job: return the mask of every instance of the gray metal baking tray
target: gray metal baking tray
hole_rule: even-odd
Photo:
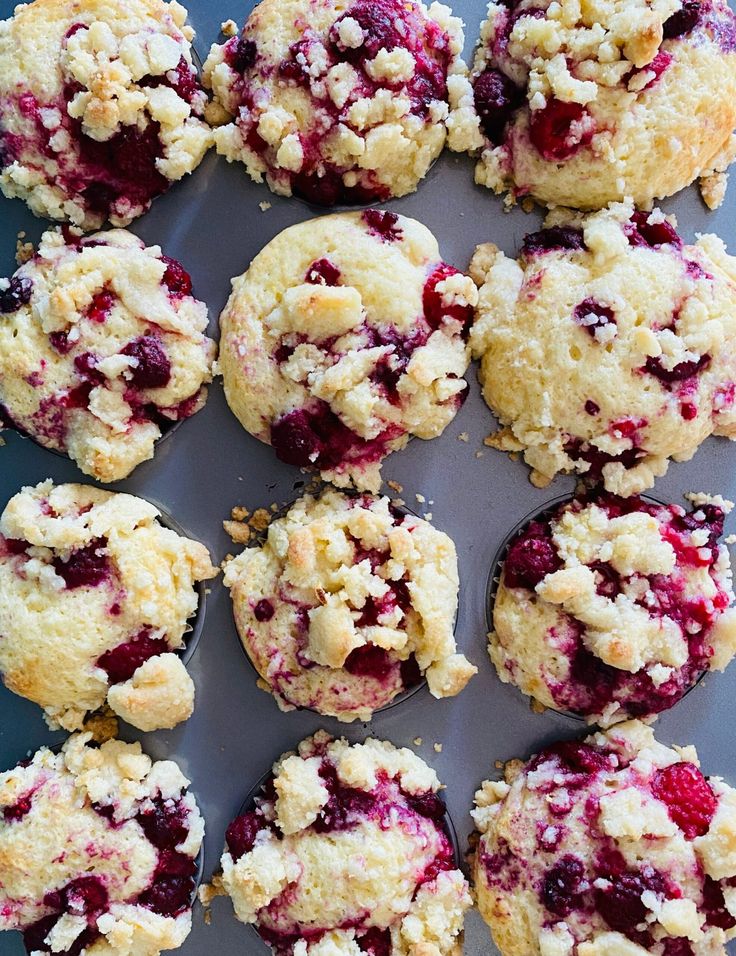
[[[447,787],[447,804],[462,847],[467,847],[473,793],[482,779],[494,772],[494,762],[528,754],[554,739],[584,733],[583,723],[553,712],[534,714],[521,694],[498,680],[486,652],[486,589],[490,565],[509,529],[528,513],[573,487],[572,479],[559,479],[543,491],[529,484],[527,466],[481,444],[494,425],[470,367],[470,397],[442,438],[429,442],[415,440],[384,464],[384,477],[401,483],[407,505],[418,512],[431,511],[435,525],[454,537],[460,558],[461,588],[457,635],[461,649],[480,670],[459,698],[436,702],[425,689],[366,724],[343,725],[309,712],[280,713],[271,697],[256,689],[254,675],[239,646],[226,589],[216,580],[208,599],[202,637],[188,666],[198,689],[194,717],[171,732],[141,734],[122,724],[122,736],[139,740],[153,758],[175,758],[189,778],[206,820],[205,879],[217,868],[226,826],[251,788],[277,756],[320,727],[355,740],[372,735],[411,747],[418,736],[424,743],[415,749],[434,766]],[[291,500],[304,476],[296,469],[278,462],[272,450],[247,434],[226,407],[220,383],[214,383],[207,406],[159,444],[155,457],[113,488],[146,497],[166,510],[189,534],[207,544],[216,563],[234,549],[220,524],[235,504],[253,508]],[[196,173],[154,202],[152,210],[131,228],[148,243],[160,243],[167,254],[181,259],[194,278],[195,294],[209,305],[213,333],[230,289],[230,279],[244,271],[257,252],[283,228],[320,213],[299,200],[278,197],[249,180],[244,170],[210,153]],[[473,183],[473,161],[447,153],[440,158],[415,194],[389,203],[388,208],[420,220],[437,235],[444,259],[464,270],[477,243],[490,240],[513,254],[525,233],[538,228],[541,213],[504,212],[501,200]],[[725,674],[709,676],[672,710],[658,719],[655,731],[664,742],[696,743],[706,772],[718,773],[736,785],[736,746],[732,729],[736,689],[735,663]],[[678,500],[690,489],[736,497],[736,446],[723,439],[708,439],[690,463],[672,465],[653,491],[659,500]],[[7,431],[0,452],[0,509],[20,487],[50,477],[57,481],[86,481],[74,464]],[[228,899],[216,899],[208,926],[197,904],[191,935],[180,951],[183,956],[267,954],[255,934],[234,919]],[[0,687],[0,765],[4,770],[41,745],[57,743],[65,735],[48,731],[39,708]],[[678,217],[681,234],[689,241],[699,232],[718,232],[736,252],[736,182],[720,210],[709,213],[693,187],[661,206]],[[17,233],[22,229],[35,242],[47,224],[31,216],[22,203],[0,198],[0,275],[12,275]],[[231,17],[241,25],[252,4],[189,0],[190,19],[196,30],[195,50],[204,58],[223,21]],[[455,0],[452,7],[466,22],[466,56],[471,53],[486,6],[480,0]],[[470,956],[497,952],[481,919],[473,912],[466,921],[465,951]],[[23,949],[19,934],[1,933],[0,955],[21,956]],[[12,0],[0,0],[0,19],[12,14]],[[727,520],[727,534],[736,531],[736,515]],[[420,506],[414,495],[422,494],[428,503]]]

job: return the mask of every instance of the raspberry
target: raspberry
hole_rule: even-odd
[[[587,744],[574,741],[564,741],[546,749],[541,756],[555,755],[569,769],[575,773],[594,774],[601,771],[611,769],[611,757],[610,753]]]
[[[23,819],[30,810],[32,805],[31,795],[17,799],[14,805],[4,807],[2,811],[4,822],[14,822]]]
[[[559,570],[561,563],[552,539],[549,526],[539,522],[532,522],[511,544],[504,565],[505,584],[510,587],[525,587],[532,591],[547,575]]]
[[[327,258],[322,258],[312,263],[307,272],[305,278],[305,282],[309,284],[321,284],[333,287],[338,285],[341,274],[339,269]]]
[[[130,379],[133,386],[138,389],[146,390],[166,387],[171,377],[171,363],[159,340],[153,336],[147,335],[131,341],[121,350],[121,354],[131,357],[137,361],[137,365],[130,369]]]
[[[566,855],[550,868],[545,876],[542,891],[542,897],[544,904],[549,911],[557,916],[564,918],[580,905],[582,893],[586,887],[584,880],[584,866],[582,861],[573,855]]]
[[[94,295],[91,303],[86,312],[86,316],[89,320],[98,324],[104,323],[108,317],[117,299],[115,293],[107,289],[103,289]]]
[[[66,561],[59,558],[54,559],[53,563],[56,574],[64,580],[67,589],[71,590],[82,586],[93,587],[101,584],[112,574],[106,550],[107,542],[105,538],[94,539],[89,545],[72,552]]]
[[[241,37],[227,44],[226,51],[226,58],[230,66],[236,71],[242,74],[249,70],[254,66],[257,56],[257,47],[255,41]]]
[[[363,212],[362,217],[370,232],[378,236],[385,242],[397,241],[401,239],[403,235],[401,228],[396,225],[398,221],[398,215],[392,212],[373,209],[368,209]]]
[[[33,288],[33,283],[31,279],[24,277],[15,276],[9,280],[9,284],[7,288],[0,291],[0,313],[7,314],[15,312],[23,305],[27,304],[30,300]]]
[[[676,245],[679,249],[682,245],[682,241],[674,228],[665,220],[658,222],[649,222],[649,214],[645,212],[634,212],[626,231],[629,243],[634,246],[648,246],[653,248],[662,245]]]
[[[178,260],[172,258],[167,256],[162,256],[160,260],[166,264],[166,269],[163,276],[163,281],[172,295],[185,296],[190,295],[192,291],[192,281],[190,276]]]
[[[587,298],[576,306],[573,312],[573,319],[580,326],[594,339],[596,339],[596,331],[610,324],[616,325],[616,320],[614,312],[610,307],[603,305],[592,298]]]
[[[110,682],[114,684],[130,679],[137,668],[149,658],[168,652],[169,646],[164,638],[152,638],[148,629],[144,629],[133,639],[106,652],[97,660],[97,666],[106,671]]]
[[[554,226],[526,235],[522,243],[521,254],[526,257],[557,250],[572,251],[583,250],[585,246],[582,230],[571,227]]]
[[[475,106],[484,133],[495,146],[502,142],[505,128],[513,113],[523,102],[523,92],[507,77],[496,69],[488,68],[476,78],[473,89]]]
[[[659,357],[649,357],[644,365],[645,370],[667,384],[686,380],[693,377],[710,365],[711,357],[706,353],[695,361],[687,361],[679,363],[671,369],[667,369],[663,366]]]
[[[647,909],[641,898],[643,892],[650,890],[659,894],[663,893],[666,889],[663,878],[655,871],[638,873],[603,874],[611,884],[610,888],[596,891],[596,905],[599,912],[610,928],[629,936],[636,931],[636,927],[645,921]]]
[[[227,846],[234,860],[239,860],[243,855],[252,850],[258,833],[265,827],[265,822],[262,816],[256,812],[248,812],[238,817],[229,824],[226,833],[226,840]]]
[[[272,603],[266,599],[259,600],[254,607],[254,617],[260,622],[266,622],[272,619],[275,613],[274,608]]]
[[[186,839],[189,832],[187,823],[188,811],[183,805],[166,801],[160,797],[153,800],[153,809],[140,812],[136,818],[148,839],[158,850],[172,850]]]
[[[410,796],[406,797],[408,805],[417,813],[434,821],[441,824],[445,820],[446,810],[445,805],[438,795],[431,791],[429,791],[423,794]]]
[[[386,650],[369,643],[351,651],[344,663],[344,669],[355,676],[370,677],[379,681],[385,680],[391,673],[394,667],[394,663]]]
[[[440,263],[432,272],[427,279],[423,291],[423,307],[426,320],[431,329],[437,329],[445,319],[452,319],[462,324],[464,329],[469,327],[473,317],[473,310],[471,306],[458,304],[447,305],[443,304],[441,293],[437,291],[436,286],[453,276],[459,274],[458,270],[445,263]]]
[[[725,930],[729,930],[736,926],[736,920],[726,907],[724,895],[721,885],[709,876],[705,876],[703,888],[703,909],[706,914],[706,920],[708,924]]]
[[[663,24],[663,39],[667,40],[678,38],[692,32],[700,21],[701,11],[701,5],[699,0],[684,0],[681,9],[670,16]]]
[[[577,103],[566,102],[551,98],[543,109],[532,111],[529,127],[530,139],[544,159],[551,162],[558,162],[570,158],[580,149],[590,143],[594,130],[590,115],[584,107]]]
[[[138,901],[143,906],[161,915],[173,917],[189,908],[194,887],[194,880],[190,877],[167,877],[157,881],[148,889],[141,894]]]
[[[372,927],[364,934],[356,937],[356,942],[361,951],[374,956],[390,956],[392,950],[390,930],[386,929],[382,930],[376,927]]]
[[[718,802],[706,779],[696,766],[687,762],[679,762],[657,772],[652,783],[652,791],[657,798],[667,805],[670,817],[684,833],[687,839],[704,835],[707,831],[717,807]]]

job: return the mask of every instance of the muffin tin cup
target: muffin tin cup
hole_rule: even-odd
[[[273,775],[273,768],[271,767],[261,775],[248,792],[237,812],[236,817],[240,816],[254,809],[256,798],[266,783]],[[446,809],[443,821],[443,829],[451,844],[454,858],[457,869],[462,870],[463,858],[457,833],[449,811]],[[245,924],[252,934],[263,946],[267,946],[254,923]],[[227,847],[225,843],[223,850]]]
[[[531,511],[516,523],[503,539],[492,561],[486,585],[485,596],[486,628],[488,633],[494,629],[493,614],[505,558],[510,544],[521,531],[534,520],[544,520],[552,516],[559,506],[572,500],[578,496],[574,493],[559,495]],[[573,711],[547,707],[543,705],[545,709],[591,729],[598,726],[598,722],[589,720],[582,714]],[[708,671],[701,672],[696,680],[671,707],[664,711],[670,710],[691,693],[702,682]],[[656,505],[667,505],[671,503],[649,494],[641,494],[640,499]],[[516,691],[533,701],[531,697],[523,692],[517,685],[512,683]]]
[[[285,504],[272,513],[272,520],[284,517],[295,503],[307,493],[316,498],[327,490],[332,489],[351,497],[360,498],[364,493],[352,488],[348,489],[337,488],[326,482],[321,482],[318,488],[313,492],[308,491],[306,485],[290,503]],[[427,679],[423,675],[419,682],[396,695],[391,701],[374,710],[369,718],[362,723],[368,724],[376,715],[388,712],[402,705],[427,687]],[[234,630],[237,642],[257,680],[265,680],[260,673],[253,662],[238,632],[231,598],[230,602],[233,613]],[[338,717],[325,714],[315,708],[304,706],[295,708],[295,710],[316,714],[327,719],[337,720],[344,726],[349,725]],[[260,547],[266,539],[268,528],[255,534],[245,547],[250,548]],[[424,521],[415,511],[405,505],[397,510]],[[456,614],[452,632],[456,635],[458,613]],[[378,494],[374,497],[389,497]],[[356,720],[350,723],[362,722]],[[268,693],[273,696],[269,689]]]

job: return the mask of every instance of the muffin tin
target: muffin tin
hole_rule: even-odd
[[[143,734],[121,724],[124,739],[139,739],[152,759],[174,758],[188,777],[206,822],[204,880],[217,868],[226,827],[264,771],[278,756],[321,727],[355,741],[372,735],[412,748],[438,771],[462,852],[467,848],[473,792],[484,778],[498,774],[494,762],[527,755],[555,739],[583,735],[584,723],[551,711],[535,715],[520,692],[499,682],[486,652],[486,604],[488,577],[500,547],[517,522],[573,489],[571,478],[559,478],[544,491],[530,485],[527,466],[483,445],[483,438],[496,427],[482,399],[472,366],[469,399],[441,438],[428,442],[416,440],[384,462],[384,479],[400,483],[405,504],[420,515],[430,512],[437,527],[451,535],[457,545],[461,578],[460,605],[456,632],[459,648],[480,670],[459,697],[436,702],[425,688],[363,724],[344,725],[308,711],[281,713],[272,698],[256,688],[254,673],[238,643],[228,594],[219,578],[210,583],[200,642],[188,665],[198,691],[194,716],[173,730]],[[209,548],[215,563],[238,551],[221,527],[235,505],[254,509],[292,501],[302,490],[306,476],[277,460],[272,449],[247,435],[225,404],[220,381],[214,382],[206,407],[159,442],[154,459],[139,466],[130,478],[111,487],[148,498]],[[209,304],[212,333],[231,289],[229,283],[281,229],[324,212],[299,200],[281,198],[249,180],[244,171],[210,152],[195,174],[175,186],[131,229],[149,244],[159,243],[192,274],[195,295]],[[437,235],[443,259],[465,270],[477,242],[493,241],[508,254],[516,252],[525,233],[539,229],[541,212],[503,211],[502,201],[473,183],[473,160],[444,153],[415,194],[388,203],[385,207],[420,220]],[[657,719],[656,734],[664,743],[696,743],[704,768],[736,785],[736,753],[731,726],[736,687],[736,664],[724,674],[708,676],[672,710]],[[673,464],[651,493],[659,500],[678,501],[691,489],[736,497],[736,445],[711,437],[689,463]],[[57,481],[88,481],[72,463],[8,431],[0,451],[0,509],[20,487],[50,477]],[[192,934],[179,952],[191,956],[215,949],[222,956],[265,956],[267,949],[252,931],[235,920],[228,899],[216,899],[208,926],[198,905],[195,909]],[[48,731],[38,707],[0,688],[0,767],[7,768],[43,744],[59,743],[66,735]],[[721,209],[708,213],[693,186],[661,207],[677,215],[682,238],[690,242],[698,232],[716,232],[736,251],[736,183],[732,186]],[[0,198],[0,276],[13,273],[17,232],[36,242],[47,224],[33,217],[20,202]],[[202,60],[229,16],[242,24],[250,6],[189,0],[190,20],[196,30],[195,48]],[[471,956],[497,953],[477,912],[466,919],[465,952]],[[466,21],[466,57],[476,41],[485,5],[457,0],[452,9]],[[23,949],[19,934],[0,935],[2,956],[21,956]],[[0,19],[12,14],[12,0],[0,0]],[[736,532],[736,515],[726,521],[726,534]]]

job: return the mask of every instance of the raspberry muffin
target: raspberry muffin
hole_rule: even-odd
[[[98,748],[90,743],[90,734],[74,734],[57,754],[43,747],[31,759],[0,775],[0,930],[21,930],[27,952],[39,956],[46,953],[158,956],[160,951],[180,947],[191,929],[191,910],[204,825],[186,779],[173,761],[151,762],[138,745],[110,739]]]
[[[478,291],[470,279],[440,260],[437,242],[424,226],[408,218],[377,209],[358,213],[342,213],[298,224],[283,231],[256,256],[246,273],[233,281],[233,292],[221,317],[221,365],[227,402],[247,431],[273,447],[278,458],[292,465],[314,468],[334,484],[378,491],[381,461],[391,452],[403,448],[411,435],[426,439],[437,437],[455,416],[467,393],[463,377],[471,359],[466,340]]]
[[[55,487],[50,480],[24,489],[9,501],[0,519],[0,673],[7,688],[41,705],[51,726],[74,730],[82,727],[86,714],[108,704],[116,714],[143,731],[172,727],[192,714],[195,687],[176,651],[183,648],[189,621],[199,606],[195,583],[215,576],[206,547],[160,525],[158,510],[146,501],[126,494],[106,492],[87,485],[64,484]]]
[[[304,706],[345,721],[369,720],[373,713],[426,676],[431,693],[438,698],[457,695],[477,671],[457,650],[453,632],[458,596],[457,556],[451,539],[425,521],[392,508],[388,498],[354,497],[329,489],[319,499],[307,495],[296,502],[285,516],[271,522],[264,545],[248,548],[225,566],[225,584],[230,588],[239,636],[261,678],[260,685],[273,694],[283,711]]]
[[[634,212],[630,204],[617,204],[587,217],[561,210],[548,218],[545,230],[526,236],[516,263],[488,243],[477,248],[470,271],[481,287],[471,344],[481,363],[480,377],[485,398],[503,428],[489,441],[508,451],[523,451],[535,484],[543,488],[559,472],[573,472],[602,483],[614,494],[627,496],[648,489],[667,469],[670,460],[688,461],[708,435],[736,437],[736,355],[730,344],[736,336],[736,263],[716,236],[703,234],[693,245],[685,245],[662,212]]]
[[[353,746],[322,731],[300,743],[297,753],[283,754],[251,810],[235,819],[227,830],[221,881],[233,903],[237,919],[253,925],[266,943],[280,956],[325,956],[329,953],[370,954],[374,956],[460,956],[464,914],[471,902],[468,887],[457,865],[447,830],[445,805],[438,795],[440,784],[433,770],[411,751],[374,739]]]
[[[731,502],[692,494],[692,510],[635,498],[621,499],[605,493],[573,499],[531,522],[512,540],[507,551],[495,600],[489,650],[501,680],[514,684],[545,706],[572,711],[604,725],[629,717],[645,717],[672,707],[703,673],[711,669],[723,670],[736,652],[736,613],[729,556],[726,546],[718,543]]]
[[[206,95],[200,86],[191,56],[192,29],[185,25],[187,12],[179,3],[150,0],[39,0],[16,7],[13,18],[0,22],[0,188],[6,196],[22,198],[36,215],[73,223],[85,229],[99,228],[106,220],[123,227],[148,210],[153,199],[195,168],[212,142],[212,132],[203,119]]]
[[[367,203],[413,192],[445,145],[449,81],[468,72],[460,57],[463,45],[462,20],[452,16],[449,7],[434,1],[429,7],[417,0],[262,0],[251,13],[241,35],[213,47],[204,68],[204,83],[212,88],[225,124],[213,132],[217,151],[231,161],[241,161],[254,181],[266,180],[271,190],[282,195],[295,194],[314,204]]]
[[[208,321],[206,305],[193,297],[191,279],[179,262],[163,255],[158,246],[146,248],[139,238],[124,230],[112,230],[84,238],[72,231],[50,230],[43,234],[36,256],[20,267],[10,280],[0,280],[0,426],[12,427],[46,447],[68,454],[84,473],[106,483],[123,479],[140,463],[153,457],[155,441],[174,423],[196,413],[205,403],[216,347],[204,334]]]
[[[567,0],[521,0],[517,2],[490,1],[470,80],[458,75],[451,88],[450,146],[457,150],[471,150],[478,158],[475,181],[498,192],[510,191],[511,198],[531,195],[541,203],[593,210],[631,196],[636,204],[650,207],[653,200],[673,194],[700,177],[704,200],[713,208],[721,202],[727,184],[724,172],[736,152],[736,19],[724,0],[628,0],[615,4],[586,6]]]
[[[503,956],[726,956],[725,942],[736,935],[736,843],[736,792],[720,778],[703,776],[694,747],[667,747],[657,742],[650,727],[633,720],[579,742],[568,741],[546,748],[525,765],[515,760],[506,766],[506,782],[485,781],[476,795],[473,815],[480,834],[473,868],[479,908]]]

